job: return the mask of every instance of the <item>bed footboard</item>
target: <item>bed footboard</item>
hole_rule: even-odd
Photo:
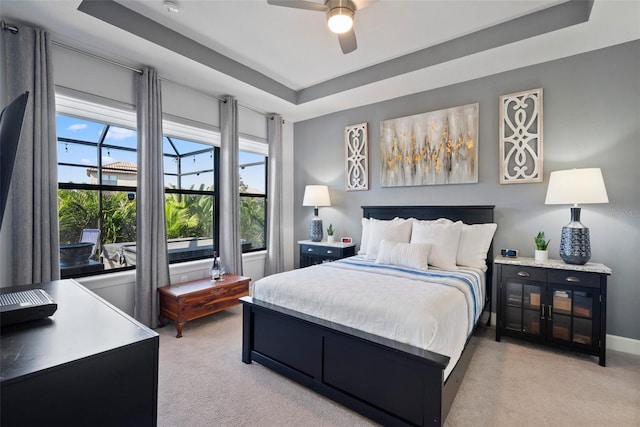
[[[443,380],[444,370],[448,362],[448,357],[342,326],[245,297],[241,299],[243,306],[243,339],[242,362],[247,363],[255,361],[383,425],[441,425],[457,390],[446,390]]]

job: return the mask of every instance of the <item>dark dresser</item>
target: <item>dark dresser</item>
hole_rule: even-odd
[[[11,292],[32,288],[42,288],[57,302],[58,310],[49,318],[0,328],[1,341],[0,346],[0,423],[3,427],[18,426],[157,426],[158,359],[159,337],[156,333],[71,279],[27,286],[0,288],[1,293]]]

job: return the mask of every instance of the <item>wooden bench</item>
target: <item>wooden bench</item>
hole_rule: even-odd
[[[239,304],[239,298],[248,295],[250,278],[231,274],[226,274],[223,280],[213,281],[208,278],[173,285],[169,285],[158,288],[160,303],[159,326],[164,326],[166,319],[171,319],[176,323],[177,338],[182,337],[182,331],[186,322],[226,309]]]

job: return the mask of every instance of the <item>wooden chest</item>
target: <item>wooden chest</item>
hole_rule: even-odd
[[[183,328],[187,321],[193,320],[231,307],[239,304],[238,298],[249,295],[248,289],[251,278],[229,274],[224,276],[224,280],[213,282],[207,278],[173,285],[169,285],[158,288],[160,303],[159,323],[162,327],[167,318],[172,320],[176,323],[177,338],[181,338]]]

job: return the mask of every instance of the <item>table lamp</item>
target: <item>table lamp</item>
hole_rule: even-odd
[[[310,224],[309,235],[310,240],[314,242],[318,242],[322,240],[323,236],[323,226],[322,221],[318,216],[318,206],[331,206],[328,187],[324,185],[306,185],[303,200],[303,206],[314,206],[314,216],[312,219]]]
[[[591,255],[590,246],[589,229],[580,222],[580,213],[581,209],[577,204],[608,203],[608,198],[600,167],[557,171],[551,173],[546,197],[545,204],[573,204],[571,211],[571,222],[562,229],[560,248],[560,257],[568,264],[575,264],[582,265],[589,261]]]

